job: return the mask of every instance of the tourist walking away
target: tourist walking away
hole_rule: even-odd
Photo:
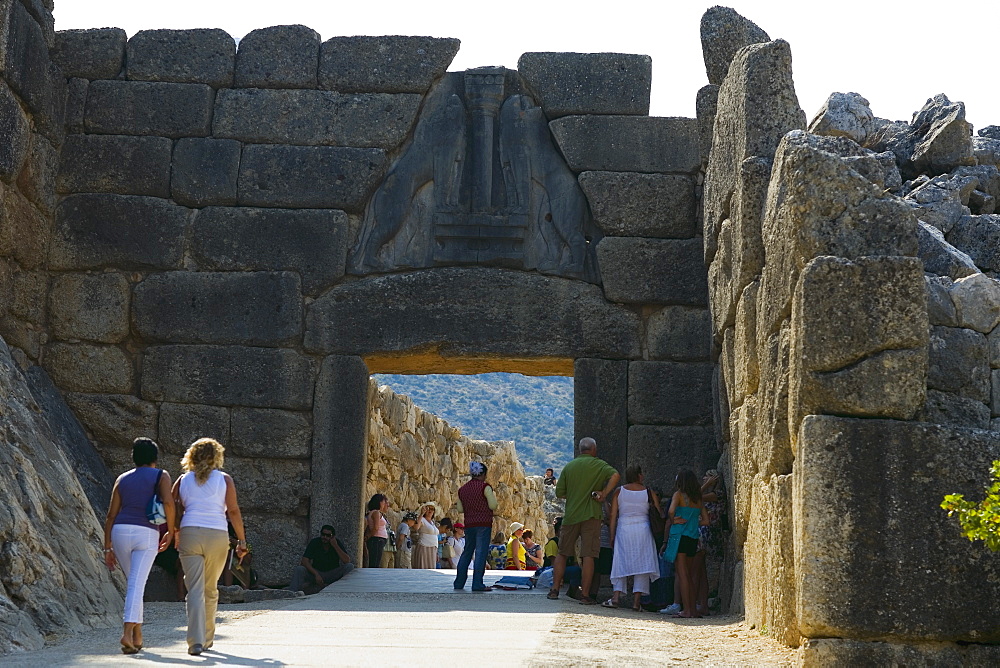
[[[548,599],[557,599],[567,565],[567,557],[574,555],[577,538],[581,539],[582,579],[580,604],[591,605],[597,603],[590,593],[596,561],[600,550],[600,530],[603,501],[618,484],[621,476],[612,466],[597,457],[597,444],[593,438],[585,437],[579,441],[579,455],[564,467],[556,485],[556,497],[566,499],[565,509],[559,542],[560,548],[555,562],[553,587],[548,594]]]
[[[669,533],[665,546],[665,558],[675,563],[676,575],[678,579],[683,610],[677,616],[686,618],[703,616],[696,611],[695,598],[696,585],[693,580],[693,560],[698,550],[699,525],[708,525],[708,517],[702,502],[701,487],[697,477],[691,469],[682,469],[676,478],[676,490],[673,494],[667,514]]]
[[[414,548],[412,559],[412,568],[423,569],[432,569],[436,567],[439,534],[438,529],[434,522],[434,516],[436,512],[436,504],[432,502],[422,504],[420,520],[418,524],[419,532]]]
[[[319,538],[313,538],[308,544],[298,566],[295,567],[288,589],[292,591],[305,591],[313,593],[342,578],[354,568],[353,564],[344,544],[336,536],[335,528],[330,524],[322,526]],[[314,585],[307,591],[307,584],[311,581]]]
[[[413,548],[412,533],[417,525],[419,518],[416,512],[411,511],[407,511],[403,516],[400,524],[397,530],[396,545],[397,546],[395,568],[412,568],[412,554]]]
[[[507,552],[505,535],[502,531],[498,531],[494,536],[489,547],[489,555],[488,560],[490,564],[490,568],[496,570],[504,570],[506,567],[506,558]]]
[[[707,559],[711,559],[717,563],[722,563],[724,557],[725,537],[723,532],[728,530],[728,517],[726,513],[726,497],[719,473],[716,469],[708,470],[702,480],[702,500],[708,519],[708,525],[700,527],[699,547],[693,562],[693,579],[696,584],[695,598],[696,612],[709,616],[708,599],[710,588],[706,563]]]
[[[486,481],[488,470],[487,465],[473,460],[469,466],[471,480],[460,487],[458,491],[458,510],[463,513],[465,530],[465,546],[456,568],[455,589],[464,589],[467,580],[469,563],[473,563],[472,592],[482,592],[491,589],[484,584],[484,575],[490,550],[490,535],[498,503],[492,487]]]
[[[525,570],[526,564],[525,548],[521,541],[521,537],[524,529],[524,525],[518,522],[512,522],[509,527],[508,533],[511,535],[506,544],[506,555],[505,570]]]
[[[135,467],[119,476],[114,484],[104,529],[104,553],[106,566],[113,571],[120,564],[128,582],[123,618],[123,631],[120,641],[122,654],[133,654],[142,649],[143,598],[146,581],[157,553],[166,549],[173,540],[171,528],[175,526],[175,505],[171,493],[171,479],[167,472],[157,468],[158,448],[155,442],[147,438],[136,438],[133,444],[132,456]],[[162,503],[163,514],[150,518],[154,497]],[[168,531],[160,538],[159,524],[165,524]]]
[[[382,557],[388,538],[388,520],[383,516],[389,505],[386,495],[381,494],[374,494],[368,503],[365,518],[365,534],[367,553],[367,560],[366,567],[371,568],[381,568]]]
[[[533,537],[533,532],[530,530],[525,530],[521,536],[525,551],[526,561],[526,570],[536,570],[542,567],[543,559],[541,552],[543,547],[539,544],[534,542]]]
[[[188,449],[180,462],[184,471],[173,486],[173,496],[178,505],[180,517],[176,540],[188,592],[186,597],[188,654],[197,656],[214,645],[215,621],[219,593],[216,585],[224,567],[229,547],[227,516],[237,537],[236,554],[241,560],[247,553],[246,537],[234,482],[230,475],[221,471],[224,461],[224,447],[210,437],[196,440]]]
[[[641,596],[651,593],[650,584],[659,577],[659,565],[655,542],[651,527],[651,520],[662,522],[658,500],[644,484],[641,466],[633,464],[626,469],[625,484],[612,495],[610,518],[610,538],[613,549],[611,576],[613,588],[613,598],[604,604],[610,607],[622,606],[622,598],[627,592],[627,578],[633,576],[633,610],[641,611]]]

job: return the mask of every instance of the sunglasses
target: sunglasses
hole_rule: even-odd
[[[321,537],[330,538],[334,537],[333,536],[333,534],[327,533],[321,533]]]

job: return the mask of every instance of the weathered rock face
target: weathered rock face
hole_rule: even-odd
[[[109,476],[83,435],[79,424],[39,369],[33,368],[25,373],[16,365],[6,344],[0,341],[0,391],[4,408],[0,426],[4,438],[0,448],[0,464],[7,473],[0,488],[0,596],[0,653],[42,648],[47,634],[81,631],[94,626],[114,625],[120,618],[124,581],[120,574],[110,574],[102,561],[103,530],[92,504],[99,503],[106,508]]]
[[[489,442],[470,439],[441,419],[420,409],[406,396],[396,394],[387,386],[377,387],[372,379],[372,398],[367,445],[366,499],[379,492],[389,497],[390,507],[387,516],[394,531],[399,525],[403,511],[418,511],[421,503],[434,500],[441,510],[436,518],[448,517],[457,522],[461,516],[457,509],[458,488],[469,480],[469,462],[475,460],[488,466],[487,482],[493,486],[498,501],[493,530],[506,532],[510,522],[519,521],[534,533],[535,541],[544,544],[550,534],[551,523],[546,514],[542,477],[526,476],[517,458],[514,441]]]

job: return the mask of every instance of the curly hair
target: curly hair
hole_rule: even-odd
[[[192,443],[181,460],[182,469],[186,472],[194,471],[196,480],[199,485],[204,484],[212,470],[222,468],[224,461],[224,454],[225,448],[216,440],[209,438],[201,438]]]

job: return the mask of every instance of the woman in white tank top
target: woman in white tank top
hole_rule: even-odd
[[[187,638],[189,655],[199,655],[203,650],[211,648],[214,640],[218,591],[216,585],[223,570],[229,549],[228,521],[232,525],[238,539],[236,554],[241,560],[247,552],[244,527],[232,478],[220,470],[224,460],[224,447],[213,439],[204,438],[196,441],[189,447],[181,462],[185,472],[174,484],[173,495],[178,505],[180,520],[176,533],[178,549],[188,592],[186,602],[188,625]]]

